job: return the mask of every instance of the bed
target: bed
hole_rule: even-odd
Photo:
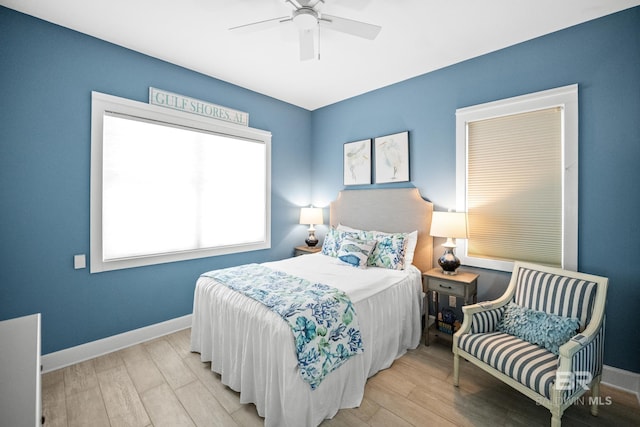
[[[239,393],[241,403],[254,403],[260,416],[264,417],[266,426],[316,426],[327,418],[332,418],[339,409],[359,406],[363,397],[366,380],[382,369],[386,369],[409,349],[417,347],[422,333],[423,297],[420,272],[430,268],[432,260],[432,240],[429,234],[432,205],[421,197],[418,190],[414,189],[382,189],[342,191],[330,207],[330,235],[337,226],[342,230],[373,230],[389,233],[418,231],[412,263],[401,270],[381,267],[355,268],[340,262],[334,257],[321,253],[301,256],[253,266],[258,269],[264,267],[315,283],[322,283],[338,289],[348,295],[356,313],[363,351],[349,357],[337,368],[326,375],[314,389],[302,378],[291,327],[283,318],[259,302],[218,282],[222,270],[204,273],[196,283],[191,341],[191,350],[200,353],[202,362],[211,362],[212,371],[219,373],[224,384]]]

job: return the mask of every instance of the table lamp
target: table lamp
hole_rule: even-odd
[[[305,241],[308,247],[312,247],[317,246],[318,240],[315,236],[315,230],[314,225],[323,224],[323,212],[322,208],[315,208],[313,206],[306,208],[301,208],[299,224],[309,224],[310,226],[308,230],[309,236]]]
[[[456,256],[454,250],[457,247],[453,240],[455,238],[467,238],[466,212],[433,212],[431,223],[430,235],[436,237],[443,237],[448,239],[442,246],[446,249],[444,253],[438,260],[438,263],[442,269],[443,273],[449,275],[455,275],[457,269],[460,265],[460,260]]]

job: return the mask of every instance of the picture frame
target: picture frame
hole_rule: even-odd
[[[371,138],[358,141],[350,142],[344,144],[343,153],[343,182],[345,186],[352,185],[364,185],[371,184]]]
[[[375,138],[375,183],[381,183],[405,182],[409,180],[409,132],[406,131],[398,133]]]

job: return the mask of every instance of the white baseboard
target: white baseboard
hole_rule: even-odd
[[[52,371],[103,355],[150,340],[191,327],[192,321],[192,314],[184,316],[130,331],[70,348],[47,354],[41,357],[42,371],[44,373]]]
[[[605,365],[604,364],[601,382],[609,386],[635,394],[640,404],[640,374]]]

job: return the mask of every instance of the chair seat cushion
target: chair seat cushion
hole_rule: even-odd
[[[486,333],[464,334],[460,336],[458,344],[459,348],[527,387],[548,398],[551,398],[551,388],[555,382],[555,378],[558,362],[558,356],[542,347],[535,345],[511,335],[499,332]]]

